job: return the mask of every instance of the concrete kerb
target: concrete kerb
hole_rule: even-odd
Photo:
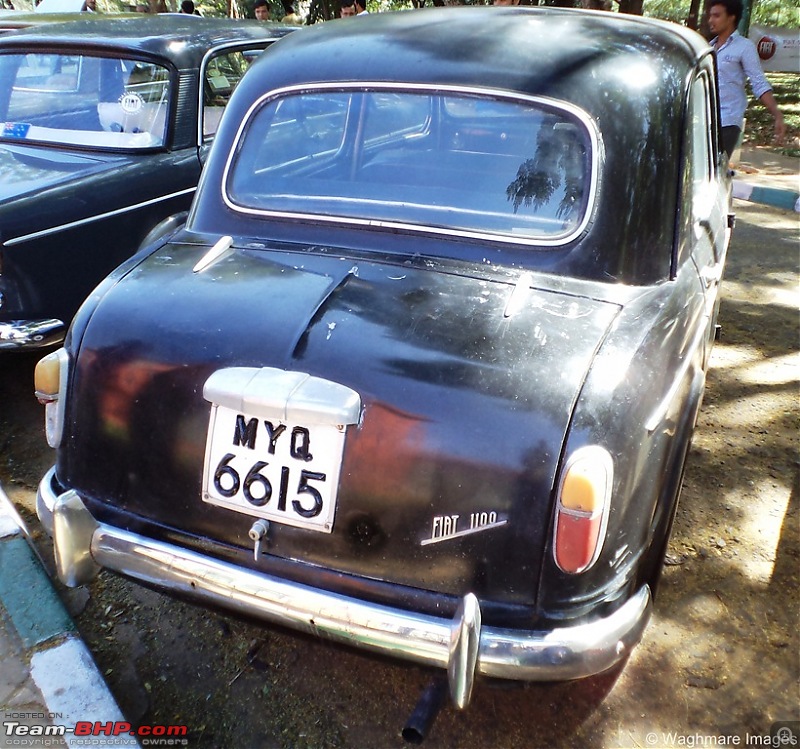
[[[800,213],[800,191],[794,191],[782,188],[764,187],[734,178],[732,189],[732,196],[738,199],[793,211]]]
[[[55,590],[22,519],[0,485],[0,618],[0,628],[12,628],[3,642],[21,643],[21,653],[0,651],[0,673],[7,674],[12,670],[7,662],[14,658],[16,670],[27,670],[34,687],[28,687],[24,704],[0,704],[0,743],[24,736],[31,741],[37,736],[51,740],[58,736],[68,747],[139,747],[133,736],[109,736],[76,737],[74,733],[77,722],[123,725],[125,719]]]
[[[734,169],[733,190],[733,197],[744,200],[800,213],[800,159],[784,155],[765,148],[747,147],[735,154],[737,160],[730,165]]]

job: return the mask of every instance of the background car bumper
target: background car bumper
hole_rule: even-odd
[[[64,339],[66,327],[63,321],[56,319],[46,319],[44,320],[20,320],[4,322],[0,321],[0,350],[44,348],[59,343]]]
[[[40,483],[36,507],[43,525],[53,534],[58,575],[67,586],[85,585],[103,567],[181,595],[242,614],[390,656],[448,670],[451,697],[459,708],[467,705],[476,673],[503,679],[542,681],[577,679],[605,671],[627,656],[642,636],[651,612],[651,591],[645,585],[611,615],[590,622],[539,631],[482,627],[479,602],[473,594],[466,594],[452,620],[374,604],[255,572],[97,521],[75,491],[55,494],[52,469]]]

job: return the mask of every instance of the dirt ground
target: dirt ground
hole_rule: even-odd
[[[480,684],[468,712],[444,709],[425,744],[432,749],[523,749],[571,747],[606,749],[679,746],[764,745],[776,723],[787,721],[800,738],[800,607],[799,458],[798,214],[737,202],[738,222],[723,284],[722,336],[716,347],[654,617],[641,644],[623,668],[580,684],[530,685],[509,689]],[[429,676],[424,670],[380,661],[291,634],[260,627],[175,601],[105,573],[90,588],[63,592],[79,627],[128,718],[145,724],[188,724],[192,747],[248,747],[381,749],[404,746],[399,732]],[[34,528],[33,489],[52,458],[41,437],[41,415],[26,380],[37,357],[22,357],[0,369],[0,481]]]

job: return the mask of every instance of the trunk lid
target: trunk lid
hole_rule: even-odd
[[[59,459],[59,478],[69,487],[169,529],[179,529],[217,544],[256,567],[249,532],[256,517],[202,501],[203,467],[211,405],[202,395],[210,375],[228,367],[289,369],[346,386],[360,396],[360,420],[346,429],[337,500],[330,533],[272,522],[263,548],[268,554],[374,580],[386,580],[419,589],[461,595],[469,591],[502,604],[534,604],[542,555],[551,523],[551,495],[563,441],[587,368],[617,313],[617,305],[522,284],[515,292],[514,276],[504,272],[478,274],[464,266],[366,260],[330,251],[238,250],[197,274],[191,270],[205,251],[185,244],[164,247],[107,292],[85,328],[73,383],[65,444]]]

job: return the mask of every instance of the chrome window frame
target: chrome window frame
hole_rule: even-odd
[[[399,230],[413,233],[487,241],[495,243],[545,247],[558,247],[571,243],[584,232],[594,212],[597,192],[600,152],[600,138],[594,121],[584,110],[570,103],[548,97],[529,95],[517,92],[486,87],[369,81],[355,83],[337,82],[297,84],[271,90],[259,97],[249,108],[240,123],[227,157],[222,176],[220,190],[224,204],[234,212],[263,218],[300,219],[323,224]],[[591,152],[589,160],[589,184],[583,216],[574,229],[564,235],[549,237],[536,237],[426,225],[406,222],[327,215],[294,211],[281,211],[248,207],[236,203],[228,193],[228,182],[243,135],[255,113],[269,100],[285,96],[325,91],[356,92],[387,91],[463,96],[470,95],[516,103],[541,106],[567,114],[581,123],[589,137]]]
[[[197,90],[198,113],[196,127],[198,145],[210,144],[216,138],[216,132],[207,138],[204,133],[204,86],[207,67],[211,60],[222,54],[232,51],[244,52],[259,49],[261,54],[278,39],[254,39],[246,42],[240,41],[222,44],[206,51],[200,63]]]

